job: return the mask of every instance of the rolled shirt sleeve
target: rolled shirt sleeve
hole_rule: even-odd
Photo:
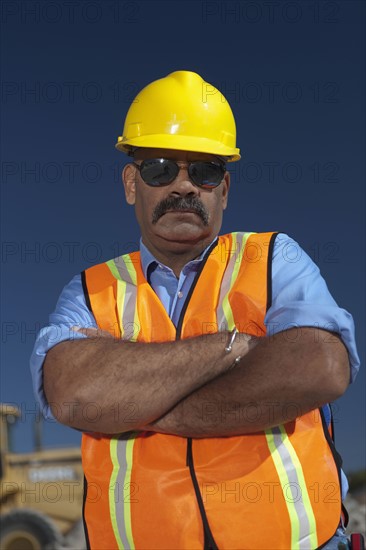
[[[314,327],[336,333],[340,336],[348,351],[351,370],[351,382],[353,382],[360,366],[360,362],[357,352],[355,338],[355,329],[352,315],[345,310],[339,307],[331,295],[323,278],[317,266],[297,243],[286,234],[281,233],[276,237],[272,261],[272,303],[265,316],[265,323],[269,336],[293,327]]]
[[[33,387],[35,395],[40,404],[44,417],[50,419],[54,419],[45,395],[43,387],[43,365],[47,352],[54,346],[66,340],[75,340],[87,337],[82,334],[74,331],[71,327],[78,326],[86,328],[93,327],[97,327],[94,317],[88,308],[86,304],[80,275],[76,275],[64,288],[59,298],[54,312],[49,315],[49,323],[46,327],[42,328],[37,337],[30,361],[30,365],[33,382]]]

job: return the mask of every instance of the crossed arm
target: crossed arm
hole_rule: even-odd
[[[238,339],[229,355],[224,352],[227,334],[218,333],[176,342],[142,344],[118,341],[112,338],[102,337],[63,342],[48,351],[44,366],[44,389],[53,412],[60,422],[78,429],[104,433],[117,433],[134,430],[147,430],[189,437],[208,437],[236,435],[254,432],[289,421],[341,396],[349,384],[349,364],[347,351],[339,337],[327,331],[302,327],[281,332],[274,336],[260,338],[253,348],[244,337]],[[98,412],[97,416],[85,414],[91,403]],[[238,365],[231,369],[234,359],[239,355],[243,356]],[[83,329],[88,336],[95,336],[95,329]]]

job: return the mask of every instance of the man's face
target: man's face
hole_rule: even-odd
[[[227,205],[228,193],[230,182],[229,173],[226,172],[222,181],[218,187],[211,189],[201,189],[190,180],[187,170],[187,162],[200,160],[217,162],[217,158],[209,154],[163,149],[141,149],[136,150],[134,161],[139,165],[144,159],[163,158],[175,160],[182,167],[176,178],[171,184],[161,187],[151,187],[143,181],[137,168],[131,164],[126,165],[123,171],[123,179],[127,203],[135,206],[135,211],[141,231],[143,241],[152,251],[157,250],[175,253],[184,252],[190,247],[196,248],[201,243],[205,246],[218,234],[221,227],[223,211]]]

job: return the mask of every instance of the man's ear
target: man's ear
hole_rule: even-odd
[[[124,187],[125,192],[126,202],[130,205],[135,205],[135,188],[136,172],[136,168],[133,164],[129,163],[124,166],[122,173],[122,179]]]
[[[228,197],[230,185],[230,173],[227,171],[226,171],[224,176],[224,180],[222,184],[223,185],[222,200],[223,209],[226,209],[228,202]]]

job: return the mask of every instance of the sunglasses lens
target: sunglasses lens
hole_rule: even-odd
[[[176,162],[169,159],[159,158],[157,159],[148,159],[143,161],[139,168],[141,177],[147,185],[158,187],[168,185],[173,182],[179,172],[180,168]],[[221,182],[225,173],[225,166],[214,162],[196,161],[189,164],[188,170],[191,180],[198,186],[206,189],[217,187]]]
[[[225,169],[222,165],[211,162],[196,161],[189,166],[189,174],[193,182],[197,185],[204,188],[210,188],[217,187],[221,182],[223,178],[225,173]]]
[[[151,186],[162,186],[170,184],[176,177],[179,171],[179,167],[177,166],[175,162],[165,159],[150,159],[142,162],[140,169],[140,173],[142,178],[144,182]]]

